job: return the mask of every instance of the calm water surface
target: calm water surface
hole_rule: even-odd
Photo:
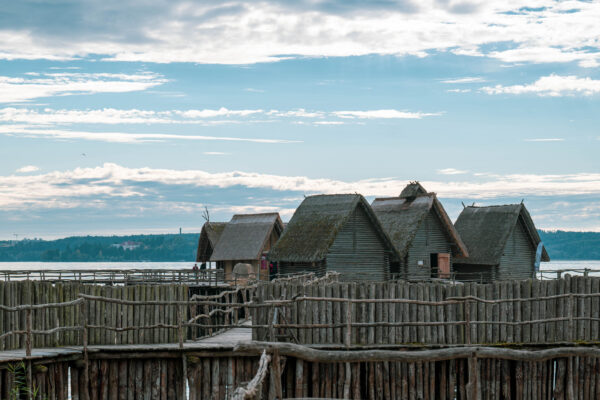
[[[97,269],[102,270],[113,269],[117,270],[132,269],[185,269],[193,267],[194,262],[188,262],[0,262],[0,270],[61,270],[76,270]],[[600,270],[600,260],[559,260],[543,263],[540,269],[545,270],[570,269],[582,269],[586,268]]]

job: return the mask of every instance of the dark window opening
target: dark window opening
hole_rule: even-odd
[[[437,278],[438,274],[438,254],[436,253],[431,253],[430,256],[430,269],[431,277],[433,278]]]

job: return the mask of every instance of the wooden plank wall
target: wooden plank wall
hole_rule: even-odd
[[[188,287],[184,285],[145,285],[116,287],[75,283],[55,284],[49,282],[29,281],[0,282],[0,303],[9,306],[24,304],[39,304],[70,301],[76,299],[79,293],[128,300],[188,300]],[[114,304],[90,300],[86,305],[89,325],[120,327],[136,325],[151,325],[159,323],[177,325],[175,306],[138,306]],[[163,328],[159,329],[118,332],[90,328],[89,333],[89,344],[140,344],[177,342],[177,330]],[[73,307],[33,310],[32,314],[33,330],[46,330],[61,326],[80,326],[80,306]],[[73,345],[82,345],[81,331],[69,331],[46,335],[34,335],[33,348]],[[0,333],[12,330],[26,330],[25,312],[8,312],[0,310]],[[0,350],[9,350],[25,347],[25,337],[21,335],[12,335],[0,342]],[[187,317],[188,309],[184,308]]]
[[[468,302],[470,321],[490,321],[496,324],[470,324],[471,344],[534,343],[538,344],[576,341],[597,342],[600,338],[600,297],[587,298],[564,298],[521,302],[513,301],[496,304]],[[381,299],[390,298],[435,301],[441,301],[451,297],[474,296],[490,300],[540,297],[571,293],[600,293],[600,277],[566,277],[559,280],[546,280],[504,281],[487,284],[469,283],[461,284],[389,282],[350,282],[318,283],[310,285],[279,283],[260,284],[256,291],[257,301],[288,299],[298,296],[317,297],[335,297],[361,299]],[[352,345],[404,344],[464,344],[468,342],[464,325],[414,326],[409,322],[447,322],[464,321],[466,308],[464,304],[436,306],[431,305],[364,303],[351,305],[352,323],[381,322],[402,323],[401,326],[358,327],[352,328]],[[347,304],[338,302],[300,301],[289,307],[280,307],[278,312],[286,318],[279,317],[277,323],[304,324],[346,324]],[[290,339],[295,336],[301,344],[343,344],[346,332],[345,328],[319,328],[280,329],[276,334],[286,336]],[[269,325],[273,320],[274,312],[273,308],[254,308],[253,320],[256,325]],[[519,322],[554,318],[564,318],[594,317],[595,321],[572,320],[518,324]],[[253,329],[253,340],[269,340],[269,328]],[[512,326],[500,322],[518,323]]]

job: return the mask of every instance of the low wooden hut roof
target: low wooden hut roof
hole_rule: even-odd
[[[316,262],[324,259],[340,230],[350,218],[357,207],[362,207],[388,249],[397,257],[397,253],[394,247],[365,198],[359,194],[336,194],[334,195],[318,195],[307,197],[297,209],[288,224],[283,234],[277,243],[271,250],[268,257],[272,261],[303,262]]]
[[[441,222],[452,245],[453,253],[455,257],[463,258],[468,256],[468,250],[437,197],[435,193],[429,193],[417,182],[413,182],[404,189],[399,197],[375,199],[371,205],[379,220],[402,257],[406,255],[415,236],[420,226],[432,209],[437,215]]]
[[[498,265],[501,258],[508,239],[519,221],[522,221],[534,248],[536,249],[541,240],[532,219],[524,204],[512,204],[510,205],[489,206],[481,207],[473,206],[465,207],[459,216],[455,224],[455,228],[459,232],[469,251],[469,257],[459,262],[467,264]],[[543,248],[542,261],[550,261],[549,256],[545,248]]]
[[[234,261],[249,260],[260,260],[264,247],[274,229],[280,234],[283,230],[283,224],[278,213],[263,213],[261,214],[239,214],[232,217],[231,221],[226,224],[210,259],[212,261],[223,261],[230,260]]]
[[[203,226],[200,235],[197,252],[196,262],[201,262],[203,263],[209,261],[215,247],[225,227],[226,223],[220,222],[206,222]]]

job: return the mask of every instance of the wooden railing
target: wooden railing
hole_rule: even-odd
[[[181,284],[218,286],[233,283],[225,280],[224,271],[220,269],[196,270],[190,269],[128,269],[124,270],[102,269],[94,269],[52,270],[48,269],[42,270],[0,270],[0,280],[6,282],[27,280],[57,282],[73,282],[95,284],[122,285],[151,284]]]

